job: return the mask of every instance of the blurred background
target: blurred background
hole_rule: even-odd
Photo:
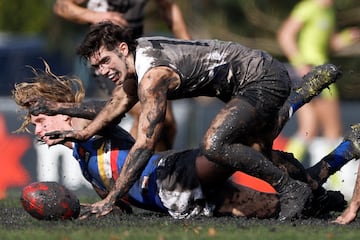
[[[9,189],[23,186],[30,182],[42,180],[52,180],[60,182],[75,190],[90,187],[83,179],[75,161],[68,150],[59,146],[49,148],[35,144],[31,134],[12,134],[20,125],[17,108],[11,98],[11,91],[14,84],[32,76],[32,72],[27,66],[43,69],[42,58],[49,63],[53,72],[58,75],[76,75],[82,78],[87,89],[87,97],[93,97],[96,86],[90,79],[83,65],[75,56],[75,49],[89,25],[75,24],[60,18],[53,13],[54,0],[0,0],[0,139],[1,163],[4,167],[0,177],[0,198],[5,198]],[[239,42],[251,48],[259,48],[267,51],[282,61],[286,60],[276,40],[276,32],[293,7],[299,1],[291,0],[286,1],[276,0],[177,0],[193,39],[214,38]],[[178,133],[175,143],[175,149],[197,147],[202,135],[207,128],[212,118],[223,104],[213,99],[201,98],[190,100],[179,100],[172,102],[178,126]],[[344,76],[338,82],[341,99],[341,110],[344,129],[348,129],[349,125],[360,121],[360,58],[360,42],[352,46],[332,54],[331,62],[341,67]],[[342,0],[336,1],[338,29],[350,26],[360,26],[360,0]],[[160,19],[155,1],[150,1],[146,8],[145,35],[157,35],[172,36],[164,22]],[[295,117],[286,126],[283,133],[284,139],[292,134],[297,126]],[[357,167],[350,166],[345,175],[354,179]],[[121,124],[126,128],[132,123],[129,117]],[[283,147],[279,142],[278,148]],[[352,192],[352,188],[345,191]]]

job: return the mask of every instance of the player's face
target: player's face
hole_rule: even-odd
[[[126,61],[125,54],[122,49],[118,48],[111,51],[107,50],[103,45],[94,55],[90,57],[90,63],[96,74],[104,76],[108,78],[118,86],[122,85],[129,71]]]
[[[45,143],[50,146],[55,141],[50,139],[48,138],[50,137],[45,136],[45,133],[53,131],[61,131],[70,130],[72,129],[71,124],[70,118],[68,116],[64,115],[59,115],[49,116],[42,114],[37,115],[39,116],[31,116],[31,122],[34,126],[35,127],[34,132],[34,134],[38,137]]]

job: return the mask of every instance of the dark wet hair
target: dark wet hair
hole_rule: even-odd
[[[89,32],[88,32],[80,45],[77,49],[76,53],[84,60],[88,61],[90,58],[92,56],[99,50],[101,46],[104,46],[107,50],[112,51],[117,47],[119,43],[123,42],[127,43],[130,51],[134,51],[137,44],[136,40],[132,36],[131,28],[124,28],[109,21],[104,21],[90,26]]]

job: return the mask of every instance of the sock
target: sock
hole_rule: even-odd
[[[353,150],[352,148],[351,141],[347,140],[341,143],[329,154],[323,158],[323,159],[313,166],[307,169],[307,171],[312,178],[317,181],[321,185],[326,182],[328,178],[336,172],[347,163],[354,158]]]
[[[291,103],[291,106],[289,110],[289,116],[291,117],[298,109],[304,105],[303,101],[298,101],[300,102]]]
[[[327,162],[330,167],[332,173],[338,170],[348,162],[354,158],[354,156],[352,153],[352,148],[351,141],[347,140],[340,143],[340,144],[335,150],[324,158],[325,162]]]

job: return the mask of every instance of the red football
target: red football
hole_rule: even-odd
[[[35,182],[30,184],[23,188],[21,198],[21,202],[24,209],[32,216],[40,220],[58,220],[75,219],[79,216],[80,210],[80,206],[79,199],[72,192],[62,185],[56,182]]]

